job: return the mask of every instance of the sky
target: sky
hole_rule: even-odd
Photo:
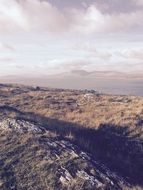
[[[0,76],[16,75],[19,76],[47,76],[65,74],[76,74],[82,76],[90,74],[94,72],[108,73],[109,72],[117,74],[122,73],[132,74],[134,76],[143,74],[143,0],[0,0]]]

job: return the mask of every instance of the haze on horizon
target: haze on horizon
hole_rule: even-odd
[[[16,77],[23,80],[27,77],[32,78],[50,78],[57,76],[57,78],[62,76],[62,80],[67,83],[67,76],[70,76],[70,84],[74,87],[72,83],[72,77],[77,80],[82,87],[82,81],[89,81],[89,87],[93,85],[94,81],[93,78],[98,78],[106,80],[106,78],[115,79],[130,79],[129,82],[132,81],[141,83],[143,71],[143,0],[118,0],[114,1],[110,0],[70,0],[12,0],[0,0],[0,78],[2,79],[7,77],[7,81],[11,82],[11,76]],[[64,87],[64,82],[60,85]]]

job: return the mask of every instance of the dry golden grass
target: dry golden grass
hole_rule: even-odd
[[[30,87],[20,87],[10,86],[9,88],[1,87],[0,92],[0,101],[1,105],[5,105],[14,108],[24,114],[22,115],[14,111],[16,110],[4,111],[11,117],[24,117],[36,122],[40,123],[48,129],[53,131],[56,137],[59,135],[67,138],[95,156],[107,164],[107,166],[120,174],[124,177],[128,179],[130,184],[131,182],[134,187],[130,189],[142,189],[143,183],[141,182],[143,177],[143,145],[142,141],[143,133],[143,97],[127,96],[120,96],[87,93],[83,91],[59,90],[55,89],[37,89]],[[25,143],[29,137],[22,138],[22,142]],[[41,162],[40,167],[45,164]],[[4,114],[0,113],[2,118]]]
[[[43,116],[57,119],[80,124],[80,125],[92,128],[97,128],[101,124],[108,123],[123,126],[130,126],[130,128],[135,127],[139,125],[143,119],[143,98],[139,97],[129,96],[123,96],[101,95],[90,95],[86,97],[84,92],[79,92],[69,91],[67,94],[67,91],[63,92],[46,90],[48,91],[36,91],[20,92],[20,89],[16,90],[19,91],[17,94],[12,93],[12,87],[7,93],[4,89],[0,91],[8,97],[0,97],[1,103],[13,106],[20,110],[24,112],[32,112],[36,114],[39,114]]]

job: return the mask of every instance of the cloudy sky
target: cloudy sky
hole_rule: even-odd
[[[0,0],[0,76],[11,75],[35,75],[33,76],[50,75],[64,73],[77,73],[81,72],[80,74],[90,73],[94,71],[100,71],[105,72],[109,71],[116,72],[121,72],[137,74],[143,73],[143,0]]]

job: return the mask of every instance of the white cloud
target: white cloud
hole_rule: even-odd
[[[103,13],[96,8],[96,6],[92,5],[87,9],[87,10],[80,13],[81,14],[75,12],[76,23],[74,26],[74,30],[77,32],[88,34],[101,33],[107,33],[124,32],[129,30],[135,28],[143,26],[142,20],[143,16],[143,12],[142,11],[138,11],[129,13]]]
[[[124,58],[129,59],[136,59],[143,60],[143,49],[141,50],[123,50],[117,54],[121,56]]]
[[[0,3],[0,31],[4,33],[6,32],[10,32],[9,33],[17,30],[18,29],[25,29],[27,24],[27,22],[22,10],[22,8],[18,3],[18,2],[14,0],[10,0],[4,1],[6,0],[1,0]]]
[[[57,8],[52,6],[50,3],[42,1],[36,0],[20,0],[18,1],[14,0],[10,0],[4,1],[6,0],[1,0],[0,3],[0,30],[4,32],[15,32],[18,30],[22,30],[27,31],[29,32],[34,30],[38,32],[43,30],[54,31],[58,30],[57,33],[58,31],[63,30],[63,26],[68,23],[66,23],[66,18]]]
[[[85,70],[89,72],[93,70],[114,70],[118,71],[127,70],[131,70],[131,65],[133,66],[133,70],[139,69],[142,65],[136,63],[141,62],[143,57],[142,52],[142,44],[143,36],[137,34],[142,34],[143,30],[143,24],[142,20],[143,16],[142,0],[136,0],[126,1],[123,5],[123,0],[111,1],[113,0],[96,0],[96,4],[88,3],[84,6],[76,6],[77,4],[75,0],[74,0],[75,6],[70,6],[62,8],[44,0],[0,0],[0,55],[1,69],[6,68],[8,64],[13,63],[9,69],[9,74],[10,73],[15,70],[19,72],[21,67],[21,72],[48,73],[54,73],[75,70]],[[123,51],[124,48],[128,49],[132,46],[135,49],[131,51]],[[73,44],[79,44],[76,48]],[[15,60],[14,62],[12,56],[14,56]]]
[[[65,30],[65,25],[69,24],[68,23],[65,16],[64,16],[62,12],[61,12],[55,7],[50,4],[50,3],[42,1],[34,0],[29,0],[25,1],[20,1],[20,4],[26,17],[29,22],[29,29],[36,30],[47,30],[52,31],[59,30],[56,32],[58,32],[64,28]]]
[[[0,57],[0,62],[3,62],[1,63],[6,62],[10,62],[14,61],[14,58],[12,57],[6,56],[8,57]]]
[[[63,59],[59,59],[51,60],[50,64],[50,66],[52,62],[53,66],[52,69],[59,72],[60,71],[69,71],[77,69],[82,69],[86,66],[90,66],[92,63],[89,61],[88,61],[85,59],[71,58],[73,59],[67,58]]]
[[[0,51],[6,51],[4,50],[8,51],[6,50],[11,51],[15,51],[15,47],[10,44],[0,42]]]
[[[143,0],[134,0],[134,2],[136,5],[143,6]]]
[[[104,49],[98,50],[95,45],[88,43],[84,43],[80,44],[75,44],[77,45],[73,46],[73,50],[77,51],[81,51],[79,52],[83,51],[84,53],[85,54],[90,57],[91,56],[95,58],[101,59],[102,61],[102,59],[105,60],[109,60],[112,56],[112,52],[109,51]]]
[[[6,32],[10,33],[14,31],[14,32],[21,31],[21,30],[31,32],[29,31],[44,32],[53,32],[59,34],[59,32],[64,32],[72,34],[73,33],[85,34],[106,33],[123,32],[127,30],[139,27],[143,27],[142,16],[143,18],[143,10],[135,10],[131,12],[120,12],[116,13],[112,12],[111,13],[103,12],[95,5],[91,5],[86,8],[65,9],[63,10],[57,8],[51,4],[47,1],[33,0],[18,0],[20,1],[12,0],[0,0],[0,31],[4,33]],[[142,3],[142,1],[138,0],[138,2]]]

